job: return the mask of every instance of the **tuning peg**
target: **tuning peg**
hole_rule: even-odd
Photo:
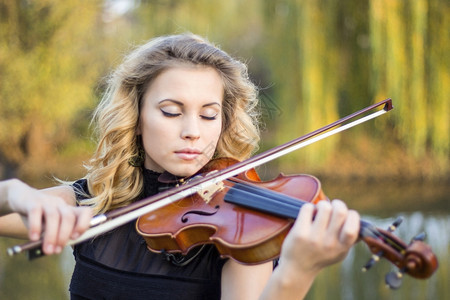
[[[383,252],[381,251],[376,254],[373,254],[371,258],[362,269],[363,272],[365,272],[367,271],[380,260],[380,258],[383,254]]]
[[[388,228],[387,230],[390,232],[391,232],[395,231],[398,227],[403,221],[403,218],[402,217],[398,217]]]
[[[424,241],[426,238],[426,233],[424,232],[421,233],[415,236],[412,240],[413,241]]]
[[[404,274],[404,270],[400,270],[396,272],[395,271],[389,272],[385,277],[385,281],[388,287],[392,289],[397,289],[401,286],[402,282],[403,274]]]

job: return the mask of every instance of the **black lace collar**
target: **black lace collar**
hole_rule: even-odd
[[[157,194],[159,190],[159,188],[161,184],[158,180],[158,179],[161,174],[161,173],[146,169],[143,169],[143,180],[144,184],[142,197],[148,197]]]
[[[151,170],[147,169],[143,169],[144,185],[143,197],[148,197],[154,195],[159,192],[163,191],[176,186],[182,184],[186,178],[180,177],[175,176],[168,172],[161,173]]]

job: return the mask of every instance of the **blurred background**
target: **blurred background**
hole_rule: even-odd
[[[252,80],[259,86],[263,121],[261,152],[314,130],[362,108],[386,98],[392,98],[394,110],[374,120],[267,164],[258,170],[263,178],[271,178],[280,172],[313,174],[321,180],[325,193],[331,198],[340,198],[376,225],[385,228],[398,216],[406,218],[397,235],[407,241],[424,230],[428,235],[427,240],[438,257],[440,266],[435,275],[426,281],[405,278],[401,290],[391,291],[384,286],[384,274],[392,268],[382,261],[366,274],[359,271],[370,255],[365,245],[357,244],[344,262],[322,272],[306,299],[449,299],[450,201],[450,4],[448,0],[317,0],[231,0],[225,1],[203,0],[95,0],[87,1],[65,0],[0,0],[0,180],[15,177],[39,188],[55,185],[54,177],[66,180],[74,180],[84,175],[83,162],[89,159],[95,145],[89,125],[92,112],[104,90],[105,77],[114,69],[129,50],[158,35],[191,32],[204,36],[235,57],[247,63]],[[20,241],[8,239],[0,239],[0,299],[66,299],[73,261],[69,248],[62,255],[29,262],[23,257],[6,257],[6,248]]]

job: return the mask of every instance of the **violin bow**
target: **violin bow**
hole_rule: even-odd
[[[221,170],[207,174],[194,180],[188,181],[183,185],[176,187],[121,208],[102,214],[95,216],[91,221],[90,228],[83,233],[80,237],[69,241],[66,245],[74,245],[80,243],[118,227],[136,219],[141,216],[182,199],[217,184],[229,178],[261,165],[282,156],[338,133],[383,115],[393,109],[392,100],[389,98],[369,106],[316,130],[286,143],[258,154],[248,159]],[[11,247],[7,249],[7,253],[11,256],[28,251],[30,260],[43,255],[42,248],[43,239],[35,241],[31,241],[24,244]],[[365,114],[367,115],[350,122],[348,121]],[[377,111],[367,114],[373,110]]]

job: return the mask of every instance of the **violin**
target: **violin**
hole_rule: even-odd
[[[328,199],[322,191],[320,182],[314,177],[309,175],[294,175],[286,176],[281,174],[273,180],[262,182],[255,170],[251,169],[219,183],[205,190],[195,193],[176,202],[139,217],[136,223],[136,230],[145,238],[149,250],[156,252],[180,253],[185,254],[195,246],[207,243],[214,244],[223,257],[231,258],[242,264],[258,264],[276,259],[280,255],[281,244],[294,222],[302,203],[310,202],[315,204],[320,201]],[[219,158],[211,161],[201,170],[200,174],[212,172],[229,167],[238,162],[233,159],[227,158]]]
[[[144,238],[150,251],[187,254],[195,246],[206,244],[214,244],[221,256],[233,259],[242,264],[252,265],[270,261],[279,258],[282,243],[289,232],[303,204],[310,203],[316,204],[320,201],[330,201],[321,188],[321,183],[316,177],[309,175],[280,175],[272,180],[262,182],[255,170],[252,169],[226,180],[210,189],[199,191],[172,204],[141,216],[136,223],[136,229]],[[398,219],[386,230],[377,228],[369,222],[361,220],[359,238],[367,244],[373,256],[362,270],[366,271],[382,257],[395,264],[401,271],[389,273],[386,277],[386,283],[392,288],[398,288],[401,283],[400,279],[405,273],[413,277],[422,279],[430,277],[438,267],[438,260],[429,246],[423,242],[424,235],[419,235],[408,245],[392,233],[402,220]],[[213,172],[218,169],[230,167],[238,162],[229,158],[219,158],[208,163],[200,172]]]
[[[136,219],[136,229],[145,238],[149,251],[186,253],[196,245],[209,243],[215,245],[223,257],[229,257],[243,264],[257,264],[275,259],[279,256],[282,243],[292,226],[302,205],[308,202],[315,204],[319,201],[328,201],[316,177],[308,175],[280,175],[273,180],[262,182],[254,168],[269,161],[342,131],[382,115],[393,108],[391,99],[386,99],[294,140],[259,154],[247,160],[240,162],[227,158],[212,161],[201,170],[199,175],[183,182],[178,186],[127,206],[97,216],[92,219],[91,228],[76,240],[69,241],[69,245],[80,243]],[[366,243],[374,254],[363,270],[368,269],[383,256],[399,268],[399,271],[388,274],[386,281],[391,288],[398,288],[403,274],[422,279],[430,277],[438,267],[438,262],[430,247],[423,242],[424,235],[419,235],[408,245],[392,233],[401,221],[397,221],[387,230],[379,229],[365,221],[361,221],[360,239]],[[30,258],[42,256],[42,240],[15,246],[8,249],[9,256],[28,250]],[[348,121],[382,106],[382,109],[351,122]]]

